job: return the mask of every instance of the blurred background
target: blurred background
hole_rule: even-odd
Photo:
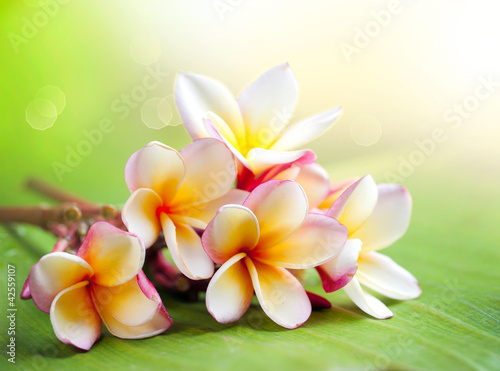
[[[392,181],[408,183],[411,179],[437,181],[431,174],[445,174],[457,181],[489,182],[499,180],[500,48],[500,4],[495,1],[322,1],[289,1],[239,0],[180,1],[146,0],[141,2],[56,0],[2,1],[0,8],[0,142],[1,164],[0,203],[29,203],[38,199],[19,192],[27,175],[37,176],[69,189],[82,190],[97,201],[123,203],[128,195],[123,178],[123,169],[128,156],[151,140],[159,140],[179,149],[190,141],[176,110],[172,94],[177,72],[190,71],[211,76],[223,82],[237,95],[247,84],[271,67],[288,61],[299,80],[300,94],[292,122],[339,105],[343,106],[343,115],[328,133],[308,145],[335,179],[371,172],[379,182]]]

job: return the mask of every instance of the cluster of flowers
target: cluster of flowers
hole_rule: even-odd
[[[66,252],[53,252],[43,257],[32,267],[27,283],[33,301],[41,310],[49,313],[57,337],[62,341],[88,350],[100,336],[102,321],[111,333],[121,338],[143,338],[161,333],[171,325],[172,321],[157,292],[142,271],[146,252],[162,235],[175,265],[188,278],[194,280],[210,279],[206,293],[206,306],[211,315],[220,323],[231,323],[239,320],[250,306],[254,293],[265,313],[276,323],[286,328],[294,329],[310,318],[312,303],[323,298],[305,291],[296,270],[316,268],[326,293],[342,288],[359,308],[373,317],[381,319],[392,317],[392,313],[382,302],[362,289],[363,285],[388,297],[401,300],[416,298],[422,293],[417,281],[411,274],[378,251],[390,245],[403,235],[408,227],[411,211],[411,197],[403,187],[393,184],[376,184],[370,175],[332,184],[311,150],[293,150],[321,134],[333,124],[342,110],[336,108],[304,120],[290,127],[286,126],[296,103],[298,90],[296,79],[288,65],[284,64],[271,69],[246,88],[237,99],[219,82],[197,74],[183,73],[177,77],[176,101],[183,123],[194,141],[179,152],[159,142],[153,142],[133,154],[125,166],[125,180],[131,194],[122,211],[122,218],[128,232],[101,221],[92,225],[76,255]]]

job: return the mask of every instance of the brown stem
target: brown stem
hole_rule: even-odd
[[[54,200],[62,203],[66,203],[70,202],[75,203],[82,207],[85,206],[89,207],[97,205],[78,196],[64,190],[58,188],[41,180],[33,178],[30,178],[26,183],[26,187],[30,189],[48,197]]]

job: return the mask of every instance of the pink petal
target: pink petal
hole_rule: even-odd
[[[359,260],[359,267],[356,276],[360,283],[390,298],[400,300],[407,300],[417,298],[422,292],[417,280],[413,275],[393,261],[392,259],[384,255],[371,251],[373,252],[361,253]]]
[[[207,289],[206,298],[206,306],[211,315],[220,323],[231,323],[240,319],[247,310],[251,303],[253,295],[253,288],[251,279],[246,266],[243,260],[247,254],[240,253],[227,260],[217,271],[212,278]]]
[[[129,198],[123,208],[122,213],[122,219],[129,232],[130,232],[139,236],[147,249],[157,240],[161,231],[161,227],[157,214],[157,209],[163,205],[163,201],[152,189],[142,188],[135,191]]]
[[[175,94],[177,107],[185,127],[194,140],[206,137],[208,136],[203,124],[203,116],[206,112],[210,111],[215,113],[223,119],[237,137],[244,136],[244,128],[243,123],[238,105],[231,92],[221,83],[213,79],[201,75],[190,73],[180,73],[178,76],[175,89]]]
[[[44,312],[49,313],[52,302],[57,295],[64,290],[78,283],[91,277],[94,273],[92,267],[84,260],[72,254],[61,252],[55,252],[43,256],[31,269],[28,277],[31,294],[33,301],[38,308]]]
[[[378,319],[384,319],[391,318],[393,314],[382,302],[362,289],[356,277],[354,277],[343,289],[353,302],[362,310],[366,313]]]
[[[180,155],[175,149],[158,142],[151,142],[145,147],[135,152],[128,160],[125,169],[125,179],[128,187],[131,193],[140,188],[149,188],[156,192],[166,203],[174,196],[185,175],[185,166],[183,160]]]
[[[253,249],[257,244],[259,240],[259,226],[257,218],[248,208],[238,205],[227,205],[222,207],[214,218],[208,225],[202,237],[202,244],[209,257],[217,264],[223,264],[235,255],[241,252],[247,252]]]
[[[380,184],[378,187],[378,201],[372,214],[363,226],[352,235],[352,238],[360,238],[363,242],[363,251],[379,250],[390,245],[403,236],[408,227],[410,220],[412,205],[412,200],[408,191],[401,186],[394,184]]]
[[[202,247],[200,236],[189,226],[181,224],[176,225],[167,214],[162,214],[161,219],[165,240],[174,262],[180,271],[190,279],[197,280],[210,278],[214,272],[214,264]]]
[[[288,122],[291,115],[296,104],[298,96],[298,84],[294,74],[287,63],[275,67],[266,72],[244,90],[238,98],[238,102],[245,125],[247,136],[247,142],[254,144],[252,147],[257,147],[266,148],[274,142]]]
[[[294,125],[287,128],[270,148],[270,149],[278,151],[288,151],[299,147],[318,137],[331,127],[341,113],[341,107],[336,107],[336,108],[308,118]]]
[[[124,231],[104,221],[100,221],[93,224],[90,228],[77,254],[92,266],[94,273],[92,281],[103,286],[115,286],[127,282],[139,273],[144,263],[145,255],[145,248],[141,240],[135,235]]]
[[[293,329],[298,327],[308,319],[311,313],[311,303],[301,283],[287,270],[281,267],[275,267],[252,260],[247,257],[245,261],[250,274],[256,295],[261,306],[266,314],[275,322],[279,325],[286,328]]]
[[[358,268],[357,262],[362,246],[361,240],[348,239],[341,253],[337,257],[330,260],[320,266],[316,267],[322,281],[325,292],[333,292],[338,290],[350,282],[356,273]]]
[[[319,310],[330,309],[332,305],[331,305],[330,301],[329,301],[325,298],[312,292],[306,291],[306,293],[311,303],[312,309],[313,310]]]
[[[347,239],[348,233],[346,228],[336,220],[327,216],[318,214],[308,214],[302,226],[288,238],[269,248],[255,251],[252,255],[252,259],[257,259],[264,263],[291,269],[304,269],[311,268],[324,263],[341,253]]]
[[[29,282],[30,278],[29,274],[24,283],[20,294],[20,298],[24,300],[28,300],[32,298],[31,293]]]
[[[312,162],[317,158],[313,151],[308,150],[286,151],[277,151],[260,148],[253,148],[248,153],[246,157],[251,170],[255,174],[259,174],[278,164],[288,164],[299,160],[303,162]]]
[[[274,245],[288,237],[300,227],[306,218],[308,209],[308,203],[307,198],[302,188],[296,183],[291,181],[277,180],[273,180],[262,184],[253,190],[245,201],[243,206],[248,207],[255,215],[259,221],[260,233],[259,248],[266,248]]]
[[[358,181],[348,187],[334,203],[326,214],[338,220],[347,227],[350,235],[360,228],[370,216],[372,214],[376,204],[378,192],[377,187],[373,179],[370,175],[366,175]]]
[[[213,138],[206,138],[197,140],[183,148],[180,153],[185,161],[186,173],[184,178],[174,198],[169,204],[173,208],[185,205],[190,205],[204,203],[216,199],[225,195],[232,187],[236,178],[236,169],[234,159],[231,152],[223,142]]]
[[[360,179],[359,177],[353,177],[340,181],[332,182],[330,189],[327,196],[318,207],[320,209],[329,209],[333,204],[347,188]]]
[[[73,345],[84,350],[89,350],[92,346],[100,337],[102,324],[91,298],[88,285],[89,281],[82,281],[60,292],[55,298],[50,308],[50,319],[56,335],[58,339],[64,343]]]

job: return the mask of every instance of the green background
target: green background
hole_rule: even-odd
[[[180,123],[171,95],[177,71],[191,70],[219,78],[236,93],[268,68],[288,60],[298,77],[301,93],[295,117],[301,118],[342,103],[345,112],[333,129],[309,145],[335,180],[369,172],[381,183],[396,175],[413,195],[414,207],[410,229],[404,237],[385,252],[417,277],[424,291],[420,298],[403,303],[382,298],[394,313],[392,320],[373,320],[351,304],[342,291],[327,295],[334,305],[332,311],[314,312],[308,322],[295,331],[284,330],[267,318],[256,305],[235,325],[219,325],[207,312],[203,302],[186,304],[161,293],[175,324],[161,336],[139,341],[117,339],[105,333],[88,354],[56,341],[47,315],[37,310],[32,302],[17,300],[16,366],[9,365],[5,352],[0,360],[2,369],[50,370],[69,369],[240,369],[270,368],[334,370],[458,370],[500,370],[499,276],[500,172],[498,162],[498,92],[483,102],[457,130],[442,120],[443,112],[475,92],[479,76],[498,75],[498,67],[466,64],[454,48],[445,59],[440,47],[432,46],[432,22],[459,21],[457,9],[465,11],[467,2],[448,2],[448,7],[418,2],[392,22],[352,63],[345,62],[337,44],[350,40],[354,27],[365,25],[372,11],[387,8],[387,2],[361,2],[357,8],[335,2],[308,2],[288,7],[284,1],[271,6],[243,1],[221,19],[214,10],[214,1],[201,4],[150,1],[125,4],[119,2],[67,1],[47,16],[47,23],[16,49],[12,44],[12,34],[23,37],[23,25],[34,20],[42,10],[35,0],[23,2],[5,1],[0,4],[0,205],[37,204],[48,201],[22,187],[27,177],[35,176],[97,202],[123,204],[129,195],[122,175],[129,154],[155,139],[179,149],[191,141],[181,125],[151,130],[141,119],[141,105],[147,99],[164,96],[172,112],[171,125]],[[53,246],[53,237],[33,227],[21,225],[8,229],[0,226],[1,286],[6,288],[7,264],[15,265],[19,290],[32,264]],[[42,86],[57,86],[65,95],[66,105],[51,128],[36,131],[26,122],[26,109]],[[161,56],[149,67],[136,62],[130,51],[131,40],[143,33],[155,36],[161,43]],[[435,126],[444,129],[447,139],[411,171],[400,168],[417,148],[415,141],[429,139]],[[115,105],[142,83],[150,68],[159,69],[162,81],[125,114]],[[353,125],[359,114],[368,114],[382,125],[382,136],[372,146],[361,145]],[[111,130],[77,162],[68,161],[68,153],[78,150],[87,133],[99,127],[101,121],[111,122]],[[315,273],[307,281],[308,288],[321,292]],[[6,318],[0,323],[2,346],[7,343]],[[61,175],[53,169],[60,163],[70,170]],[[1,308],[7,308],[6,290],[2,290]],[[488,2],[480,2],[488,21]],[[401,46],[412,40],[413,51]],[[445,46],[454,44],[450,37]]]

